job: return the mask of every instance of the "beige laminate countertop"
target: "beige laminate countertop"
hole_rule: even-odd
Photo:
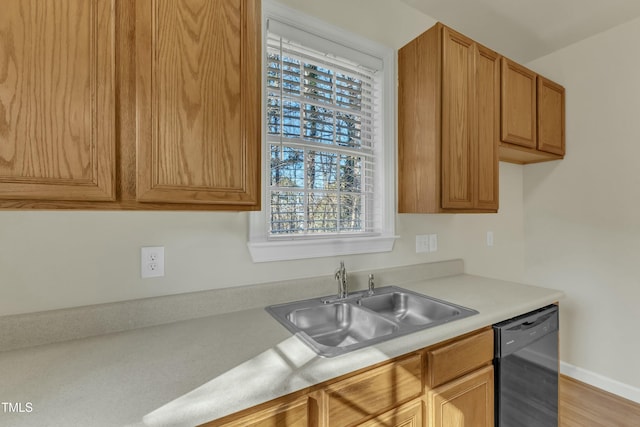
[[[480,314],[401,337],[334,358],[321,358],[283,327],[263,309],[253,309],[123,332],[12,351],[0,352],[0,402],[31,403],[32,412],[6,413],[0,405],[0,425],[23,426],[190,426],[209,421],[391,358],[413,351],[558,301],[563,295],[561,291],[468,275],[448,277],[400,284],[405,288],[477,310]]]

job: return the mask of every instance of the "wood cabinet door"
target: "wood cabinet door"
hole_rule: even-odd
[[[340,427],[356,425],[371,416],[385,412],[406,401],[419,396],[422,392],[422,370],[423,362],[420,354],[414,354],[398,361],[387,364],[328,386],[325,391],[326,401],[327,427]]]
[[[539,75],[537,81],[537,92],[538,102],[537,111],[538,141],[538,150],[560,155],[565,155],[565,101],[564,97],[565,91],[563,87]]]
[[[499,132],[500,114],[500,56],[495,52],[477,44],[476,59],[476,102],[475,110],[477,131],[473,132],[476,136],[477,164],[477,171],[475,207],[480,209],[497,210],[499,202],[499,174],[498,151],[500,136]]]
[[[359,427],[423,427],[423,409],[422,400],[417,400],[393,409],[371,420],[360,425]]]
[[[427,385],[432,388],[436,387],[450,381],[487,364],[493,359],[494,347],[494,333],[491,327],[456,340],[448,344],[431,349],[427,353],[428,364]]]
[[[526,147],[535,149],[537,144],[536,125],[536,74],[524,67],[503,57],[502,62],[502,75],[501,110],[502,121],[501,136],[502,141]]]
[[[449,209],[472,208],[474,203],[474,190],[475,186],[474,141],[473,131],[475,122],[474,112],[475,104],[474,41],[444,26],[443,31],[442,73],[442,208]]]
[[[115,196],[115,103],[114,98],[115,76],[115,0],[73,0],[55,1],[33,0],[3,0],[0,15],[0,199],[68,200],[75,201],[98,200],[113,200]]]
[[[442,28],[441,24],[437,24],[400,49],[398,55],[398,213],[432,213],[441,211],[441,137],[440,133],[441,121],[441,40]]]
[[[430,410],[428,414],[430,427],[494,427],[494,387],[493,366],[488,366],[428,392],[429,394]]]
[[[228,427],[307,427],[314,424],[309,415],[309,409],[308,398],[306,396],[291,402],[283,402],[267,408],[228,422],[219,422],[215,421],[201,425],[203,427],[207,426]]]
[[[261,18],[259,0],[140,0],[136,2],[137,101],[137,200],[144,202],[213,204],[260,207],[260,146]]]

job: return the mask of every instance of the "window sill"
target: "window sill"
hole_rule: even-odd
[[[253,262],[266,262],[313,258],[357,254],[388,252],[392,250],[397,236],[384,236],[347,238],[271,241],[251,241],[247,243]]]

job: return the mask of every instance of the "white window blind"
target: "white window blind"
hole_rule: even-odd
[[[380,179],[377,175],[381,122],[380,100],[381,82],[378,74],[382,64],[380,60],[355,50],[349,55],[350,48],[326,40],[274,20],[269,20],[267,35],[266,86],[266,124],[268,168],[267,197],[267,230],[271,239],[321,236],[373,235],[381,232],[381,202],[378,196]]]

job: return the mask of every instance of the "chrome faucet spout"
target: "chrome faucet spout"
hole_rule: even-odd
[[[347,273],[344,265],[344,261],[341,261],[338,269],[335,274],[335,278],[338,282],[338,292],[337,297],[340,299],[346,298],[348,295],[348,286]]]

